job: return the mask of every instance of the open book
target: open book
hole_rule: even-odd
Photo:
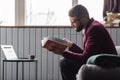
[[[42,46],[43,48],[47,48],[48,50],[52,51],[53,49],[61,52],[65,50],[67,47],[67,42],[66,41],[59,38],[53,37],[44,37],[41,41]]]

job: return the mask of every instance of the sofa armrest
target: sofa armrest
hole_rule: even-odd
[[[86,64],[82,66],[80,67],[82,68],[80,68],[76,77],[77,77],[77,80],[120,80],[120,67],[107,69],[106,68],[102,68],[96,65],[92,64]]]
[[[116,46],[116,49],[119,56],[120,54],[120,46]]]

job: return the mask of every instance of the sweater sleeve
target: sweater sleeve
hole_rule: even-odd
[[[87,39],[84,46],[85,46],[84,49],[79,51],[78,48],[77,49],[75,45],[72,46],[72,49],[69,49],[72,51],[66,51],[63,53],[63,57],[73,60],[80,62],[78,61],[80,61],[84,63],[86,62],[89,57],[95,54],[99,53],[100,46],[101,46],[104,39],[103,35],[104,37],[104,32],[103,34],[99,28],[94,28],[91,30],[90,31],[87,36]],[[76,52],[73,52],[73,48],[74,50]],[[77,51],[78,49],[78,53]]]
[[[83,52],[83,48],[82,50],[78,45],[77,46],[74,42],[72,46],[68,48],[68,50],[76,53],[82,53]]]

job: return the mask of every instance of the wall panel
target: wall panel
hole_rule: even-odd
[[[58,37],[62,38],[65,37],[71,40],[76,43],[80,46],[82,47],[82,33],[77,33],[71,28],[55,28],[57,27],[49,28],[45,27],[41,28],[35,28],[29,27],[31,28],[0,28],[0,44],[9,44],[13,45],[14,48],[16,53],[19,57],[24,57],[24,58],[28,57],[29,54],[34,54],[38,59],[38,80],[62,80],[59,68],[59,62],[62,57],[58,55],[53,54],[53,53],[48,51],[45,49],[41,47],[41,42],[40,44],[41,38],[42,40],[44,36],[51,36]],[[35,75],[34,71],[35,67],[33,62],[33,64],[27,63],[22,63],[20,64],[19,65],[19,80],[34,80],[35,78],[34,74]],[[6,76],[6,80],[16,80],[15,73],[16,75],[16,64],[12,63],[7,63],[5,67]],[[106,30],[108,30],[115,44],[120,46],[120,28],[109,28]],[[0,57],[1,59],[4,58],[3,52],[1,51],[1,47],[0,50]],[[2,64],[0,60],[0,73],[1,72],[1,68]],[[22,74],[22,69],[24,72],[24,74]],[[21,65],[22,64],[24,65]]]

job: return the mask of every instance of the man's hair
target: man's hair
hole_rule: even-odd
[[[74,5],[69,11],[68,15],[71,17],[75,17],[77,19],[81,19],[79,18],[85,17],[89,19],[89,14],[87,10],[84,6],[79,4],[80,5],[76,4],[78,5]]]

